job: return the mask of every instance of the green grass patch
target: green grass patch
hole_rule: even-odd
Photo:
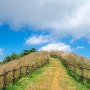
[[[45,65],[40,68],[37,69],[27,75],[28,76],[23,75],[20,80],[19,78],[15,80],[15,82],[14,87],[11,82],[6,88],[6,90],[25,90],[25,89],[29,84],[30,83],[34,82],[38,82],[41,77],[40,76],[45,68],[50,66],[52,64],[49,63]]]
[[[75,90],[90,90],[90,84],[89,84],[84,81],[83,83],[82,80],[80,77],[76,76],[75,75],[74,73],[70,72],[68,68],[62,63],[60,59],[58,59],[60,63],[60,66],[67,72],[68,76],[67,80],[66,81],[68,84],[69,87],[69,84],[73,86],[75,86]],[[78,74],[81,74],[81,72],[79,68],[77,71]],[[67,89],[68,90],[73,90],[71,89]],[[74,72],[74,69],[73,70]],[[70,82],[71,82],[71,83],[70,84]],[[65,90],[66,90],[66,89],[65,89]]]

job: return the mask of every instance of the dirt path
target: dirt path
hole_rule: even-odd
[[[54,73],[53,82],[52,80],[51,90],[62,90],[60,86],[59,85],[59,80],[58,82],[59,78],[60,72],[59,64],[56,62],[54,62],[55,67],[56,69]]]
[[[59,69],[57,69],[54,74],[54,78],[52,83],[51,90],[61,90],[61,86],[60,88],[58,80],[59,74]]]

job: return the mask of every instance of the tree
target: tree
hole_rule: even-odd
[[[14,52],[9,56],[7,55],[3,61],[3,63],[6,63],[13,60],[18,58],[18,55]]]
[[[3,61],[3,63],[7,63],[7,62],[11,61],[11,57],[7,55]]]
[[[0,61],[0,65],[2,65],[2,63],[4,62]]]
[[[17,54],[14,52],[10,55],[5,57],[5,60],[4,58],[3,63],[5,63],[13,60],[24,56],[32,53],[38,51],[34,48],[29,49],[31,50],[22,50],[24,51],[19,54]]]
[[[12,60],[15,59],[19,58],[18,57],[18,55],[14,52],[13,52],[10,57],[11,57]]]
[[[31,53],[36,52],[36,49],[34,48],[29,49],[31,50],[24,50],[21,55],[23,55],[21,56],[27,55]]]
[[[31,48],[30,52],[33,53],[31,52],[36,52],[37,50],[35,48]]]

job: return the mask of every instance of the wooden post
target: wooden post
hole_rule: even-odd
[[[44,59],[44,63],[45,65],[45,61]]]
[[[34,62],[33,67],[33,72],[36,68],[36,64]]]
[[[82,81],[84,81],[84,70],[82,66],[81,67],[81,71],[82,73],[81,78],[82,76]]]
[[[28,66],[28,71],[30,74],[31,70],[31,66]]]
[[[45,60],[45,65],[47,62],[47,60]]]
[[[74,72],[76,76],[76,65],[74,65]]]
[[[34,70],[34,66],[33,65],[35,64],[32,64],[32,72]]]
[[[40,68],[42,66],[42,62],[40,60]]]
[[[77,79],[76,74],[76,65],[72,65],[74,66],[74,69],[75,79]]]
[[[46,61],[46,65],[48,62],[48,58]]]
[[[46,59],[46,65],[48,61]]]
[[[42,60],[41,62],[41,67],[42,65]]]
[[[65,65],[68,69],[68,64],[65,60]]]
[[[20,76],[18,77],[22,78],[21,77],[22,72],[21,71],[22,67],[20,65]]]
[[[28,72],[29,66],[26,66],[26,75],[28,75]]]
[[[40,66],[38,61],[37,64],[38,69]]]
[[[34,71],[37,67],[37,62],[33,65],[35,65]]]
[[[68,63],[70,72],[72,71],[72,66],[69,64]]]
[[[13,72],[12,83],[14,86],[15,78],[15,68],[13,66]]]
[[[41,67],[41,63],[39,61],[39,69]]]
[[[30,65],[30,69],[29,69],[31,73],[32,71],[32,65]]]
[[[37,61],[35,65],[37,69],[37,66],[38,68]]]
[[[37,66],[39,69],[39,62],[37,62]]]
[[[3,81],[3,90],[5,90],[6,84],[6,77],[7,73],[5,68],[4,70],[4,74]]]
[[[43,60],[42,62],[42,67],[43,65]]]

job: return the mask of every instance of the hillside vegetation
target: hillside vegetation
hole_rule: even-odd
[[[52,57],[55,57],[60,59],[65,67],[67,68],[69,74],[73,77],[78,81],[84,83],[82,84],[88,85],[86,86],[90,88],[90,60],[86,59],[86,58],[73,53],[67,52],[55,51],[51,51],[50,54]]]
[[[35,52],[31,54],[27,55],[26,55],[23,57],[16,60],[14,60],[0,66],[0,74],[3,74],[5,71],[6,73],[5,81],[4,82],[4,78],[2,75],[0,78],[0,88],[3,87],[3,83],[5,82],[5,86],[7,83],[8,85],[8,82],[12,81],[13,77],[13,71],[12,70],[18,70],[16,71],[15,71],[14,76],[16,78],[20,77],[21,76],[21,72],[26,74],[26,73],[31,72],[35,69],[39,67],[40,67],[46,63],[50,62],[49,61],[49,53],[48,52],[40,51],[39,52]],[[28,66],[29,67],[27,72],[25,71],[27,70],[26,66]],[[20,68],[22,67],[23,67],[21,71]],[[4,75],[5,77],[5,74]]]
[[[62,58],[62,60],[66,60],[68,62],[72,64],[76,64],[78,66],[82,66],[86,68],[90,68],[90,60],[89,60],[86,58],[73,53],[60,51],[51,51],[50,54],[51,56],[56,57]]]
[[[6,90],[90,90],[90,70],[84,70],[84,76],[88,78],[89,78],[89,82],[88,80],[86,81],[85,79],[85,84],[80,82],[80,80],[82,81],[82,76],[80,76],[81,78],[80,78],[77,76],[76,76],[70,72],[69,71],[68,67],[65,66],[64,62],[68,62],[69,64],[74,65],[78,67],[82,67],[85,68],[90,69],[90,61],[87,59],[83,57],[73,53],[68,52],[56,51],[49,51],[51,52],[43,51],[37,51],[39,52],[35,52],[28,55],[26,55],[20,58],[13,60],[12,60],[9,62],[1,65],[0,68],[0,74],[4,74],[3,73],[5,70],[6,72],[13,69],[13,68],[17,69],[24,66],[30,66],[34,65],[36,69],[32,72],[31,68],[30,70],[31,70],[27,76],[26,75],[22,77],[17,79],[14,86],[13,86],[11,82],[6,88]],[[6,79],[7,83],[12,77],[12,72],[8,74],[6,78],[7,80]],[[76,72],[77,74],[82,75],[82,72],[77,67]],[[3,84],[3,78],[0,78],[0,88]],[[17,78],[20,73],[20,70],[19,72],[15,72]],[[43,65],[43,67],[39,68],[37,68],[37,63],[41,66]],[[45,62],[46,61],[50,62],[45,65]],[[76,69],[72,68],[72,71],[75,72],[75,70]],[[25,68],[21,71],[25,71],[27,69]],[[44,64],[40,65],[42,61]],[[75,81],[77,80],[78,77],[79,82]]]
[[[66,68],[65,68],[60,60],[55,58],[50,58],[50,63],[45,65],[41,68],[37,69],[33,72],[28,75],[27,77],[23,77],[16,82],[14,86],[11,85],[13,84],[9,84],[6,89],[7,90],[90,90],[90,89],[86,87],[87,86],[80,84],[82,83],[79,83],[74,79],[67,74],[67,72]]]
[[[20,58],[24,56],[32,53],[38,51],[34,48],[29,49],[31,50],[23,50],[20,54],[16,54],[14,51],[11,55],[7,55],[4,59],[2,63],[2,64],[15,60]]]
[[[7,72],[8,71],[12,69],[13,67],[17,69],[18,68],[21,66],[29,66],[37,62],[49,59],[49,54],[48,56],[49,53],[48,52],[40,51],[39,52],[35,52],[31,54],[27,55],[24,56],[18,59],[14,60],[11,61],[7,63],[0,66],[0,74],[4,72],[3,71],[5,68]]]

